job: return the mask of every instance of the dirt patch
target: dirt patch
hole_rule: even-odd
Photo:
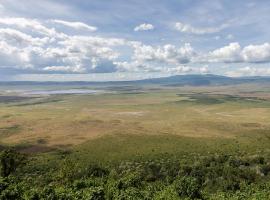
[[[259,123],[242,123],[241,126],[248,128],[259,128],[263,126]]]
[[[144,111],[138,111],[136,112],[119,112],[115,113],[115,115],[119,115],[132,116],[143,116],[148,112]]]
[[[48,152],[56,150],[56,148],[52,147],[50,147],[42,145],[34,145],[32,146],[22,147],[18,147],[17,149],[19,152],[28,154],[43,153]]]
[[[233,117],[233,115],[227,113],[219,112],[221,113],[216,113],[216,115],[218,115],[226,117]]]

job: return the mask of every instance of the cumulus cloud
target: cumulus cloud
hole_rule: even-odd
[[[139,42],[130,42],[129,44],[133,49],[133,53],[130,61],[114,62],[117,66],[118,70],[122,71],[149,72],[174,72],[178,73],[189,72],[192,70],[187,66],[182,65],[191,62],[196,53],[188,42],[181,47],[177,47],[173,45],[168,44],[161,46],[157,46],[145,45]]]
[[[107,38],[95,36],[71,36],[57,31],[44,25],[41,21],[22,18],[6,18],[7,20],[0,19],[0,24],[1,24],[7,27],[0,28],[0,68],[12,68],[28,72],[47,73],[59,72],[68,73],[86,73],[111,72],[116,70],[113,61],[118,58],[119,54],[114,48],[125,44],[126,40],[115,38]]]
[[[10,45],[6,42],[4,41],[0,41],[0,57],[1,67],[10,67],[19,68],[19,67],[23,68],[27,68],[31,67],[29,64],[29,58],[28,53],[24,50],[20,50],[17,48]]]
[[[6,41],[11,44],[16,45],[22,46],[24,45],[28,45],[41,46],[49,42],[49,38],[48,37],[40,38],[35,38],[31,36],[17,30],[12,29],[8,28],[0,28],[0,33],[1,39],[2,41]]]
[[[84,35],[70,35],[57,29],[50,27],[50,23],[38,19],[14,18],[9,17],[7,18],[0,18],[0,67],[2,71],[13,73],[17,71],[21,73],[96,73],[127,72],[155,72],[178,73],[188,73],[192,72],[201,73],[209,73],[207,65],[200,68],[189,67],[197,63],[243,63],[261,63],[270,62],[270,44],[266,43],[257,45],[250,45],[243,47],[237,42],[229,44],[223,47],[207,52],[200,52],[195,50],[189,42],[181,46],[169,44],[161,45],[147,45],[141,42],[119,38]],[[80,22],[69,22],[60,20],[60,24],[74,28],[90,30],[87,24]],[[130,54],[124,55],[127,49]]]
[[[223,24],[217,27],[198,27],[198,28],[193,26],[189,24],[187,24],[180,22],[176,22],[174,28],[179,31],[185,33],[190,33],[200,35],[206,34],[217,33],[221,31],[229,26],[229,24]]]
[[[215,50],[211,52],[209,52],[207,56],[205,56],[204,60],[208,62],[218,62],[233,63],[242,62],[253,63],[270,62],[270,45],[269,43],[265,43],[261,45],[249,45],[243,48],[242,49],[239,43],[230,43],[230,44],[221,48]]]
[[[117,70],[121,72],[161,72],[163,68],[164,67],[162,67],[158,65],[154,67],[154,66],[149,63],[145,62],[144,63],[140,61],[134,60],[130,61],[123,61],[119,62],[119,61],[113,63],[117,66]]]
[[[228,45],[212,51],[205,53],[200,53],[195,51],[189,43],[184,44],[182,47],[177,47],[173,45],[168,44],[161,46],[155,46],[147,45],[138,42],[134,42],[129,45],[134,49],[131,61],[115,62],[119,70],[126,71],[145,71],[149,72],[152,71],[181,72],[189,68],[183,68],[183,64],[206,63],[251,63],[266,62],[270,62],[270,44],[266,43],[261,45],[250,45],[242,48],[239,43],[231,43]],[[202,73],[210,73],[209,69],[207,65],[202,66],[204,67],[194,69],[190,68],[193,72]]]
[[[209,62],[239,62],[242,60],[241,53],[241,48],[239,44],[237,43],[230,43],[229,45],[213,51],[208,53],[207,60]]]
[[[151,24],[148,24],[144,23],[142,24],[141,24],[135,27],[134,30],[135,31],[144,31],[153,30],[154,28],[155,27]]]
[[[52,20],[53,23],[61,24],[62,25],[73,28],[79,30],[81,29],[86,30],[93,32],[97,30],[97,27],[88,25],[84,23],[80,22],[73,22],[61,20]]]
[[[265,43],[261,45],[250,45],[245,47],[242,51],[243,60],[247,62],[253,63],[266,62],[270,62],[270,45],[269,43]]]
[[[137,44],[133,46],[134,50],[134,52],[133,59],[142,62],[161,62],[173,64],[179,64],[188,63],[196,53],[195,52],[189,43],[185,43],[183,47],[177,48],[176,46],[169,44],[167,44],[163,46],[154,47],[149,45],[145,45],[141,44],[142,45],[137,45]]]

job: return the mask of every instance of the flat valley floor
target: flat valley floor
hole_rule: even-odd
[[[261,199],[269,200],[270,194],[270,87],[262,84],[241,84],[230,86],[189,87],[191,86],[175,87],[139,84],[138,85],[92,86],[76,86],[64,85],[0,87],[0,146],[2,150],[12,148],[21,154],[4,151],[2,158],[9,160],[9,156],[19,159],[23,154],[27,160],[8,178],[0,179],[4,189],[0,197],[4,199],[48,199],[48,195],[55,199],[174,199]],[[76,94],[69,93],[74,90]],[[82,95],[77,91],[83,91]]]

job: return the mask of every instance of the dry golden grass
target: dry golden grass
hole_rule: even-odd
[[[206,92],[213,94],[221,94],[224,88],[199,88],[182,87],[157,90],[141,94],[110,94],[88,95],[72,95],[60,96],[61,101],[55,102],[51,102],[39,104],[20,106],[2,104],[0,110],[0,135],[1,143],[6,144],[19,144],[24,143],[37,144],[41,141],[48,146],[67,145],[75,145],[83,143],[88,140],[111,134],[147,134],[151,135],[170,134],[191,137],[208,137],[231,138],[237,137],[247,131],[256,133],[261,130],[267,130],[270,126],[270,106],[267,101],[259,102],[250,102],[244,99],[238,100],[226,100],[220,103],[194,101],[187,101],[190,97],[183,95],[178,97],[178,94]],[[236,92],[235,88],[231,93],[233,96]],[[247,95],[245,87],[245,92],[243,96]],[[227,87],[226,94],[229,93]]]

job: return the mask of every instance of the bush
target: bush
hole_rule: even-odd
[[[103,200],[105,199],[105,195],[104,188],[100,186],[98,187],[92,187],[87,189],[83,191],[83,198],[81,199],[94,200]]]
[[[197,199],[201,198],[201,186],[196,178],[185,176],[181,178],[180,179],[175,181],[175,185],[176,189],[177,192],[180,197],[187,197],[193,199]]]
[[[109,173],[109,171],[108,170],[101,167],[97,165],[91,165],[89,166],[88,166],[86,170],[87,170],[87,176],[89,177],[93,176],[91,177],[103,177],[108,175]]]
[[[0,199],[3,200],[18,200],[22,199],[23,193],[22,189],[19,184],[9,184],[9,186],[2,191],[1,190]]]
[[[260,172],[261,170],[261,174],[262,172],[265,176],[269,174],[270,174],[270,164],[267,164],[262,166]]]
[[[268,176],[259,176],[249,158],[244,161],[240,158],[231,156],[215,156],[203,157],[198,156],[195,163],[187,162],[191,159],[178,161],[175,159],[128,162],[115,167],[115,165],[105,168],[95,165],[84,168],[70,159],[66,159],[58,165],[53,166],[60,166],[55,172],[39,173],[38,169],[44,166],[37,164],[35,172],[26,166],[21,169],[19,164],[15,171],[10,170],[11,173],[5,177],[0,177],[0,199],[48,200],[69,200],[88,199],[92,200],[119,199],[167,200],[188,199],[269,199],[270,193],[270,185]],[[13,159],[11,163],[15,163],[20,160],[17,153],[11,152],[3,153],[6,163]],[[256,167],[265,175],[269,174],[270,169],[269,164],[256,164]],[[255,163],[262,163],[261,159],[256,159]],[[265,159],[264,163],[269,162]]]
[[[6,177],[10,175],[11,173],[15,172],[15,171],[20,165],[24,163],[25,159],[25,156],[11,149],[7,150],[5,150],[1,152],[0,157],[1,167],[0,165],[1,171],[1,175],[2,177]]]
[[[171,185],[164,188],[164,189],[159,192],[154,196],[154,200],[178,200],[179,198],[178,193],[177,193],[175,188],[174,185]]]

